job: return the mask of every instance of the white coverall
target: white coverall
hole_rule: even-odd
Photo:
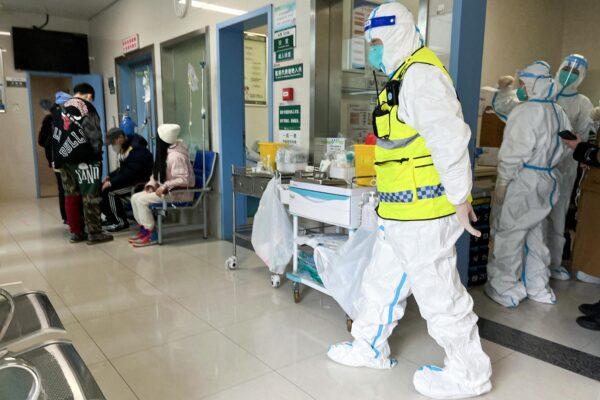
[[[593,106],[591,102],[585,95],[578,93],[577,89],[585,78],[588,66],[587,60],[582,56],[573,54],[564,59],[555,75],[557,102],[568,116],[574,133],[579,134],[584,141],[588,140],[590,130],[595,129],[591,116]],[[570,279],[570,274],[562,265],[562,256],[565,243],[564,235],[566,218],[573,188],[575,184],[578,163],[571,156],[573,151],[567,148],[568,155],[555,167],[561,176],[558,183],[559,193],[557,201],[548,218],[546,233],[546,239],[550,252],[551,259],[550,266],[552,277],[558,279]],[[494,96],[493,107],[496,113],[504,120],[519,102],[512,89],[502,89]],[[559,77],[560,71],[565,67],[576,68],[580,72],[577,81],[564,88],[560,83]]]
[[[497,191],[506,193],[497,219],[492,220],[495,235],[493,255],[488,266],[488,281],[484,290],[493,300],[507,307],[515,307],[526,297],[545,303],[555,303],[555,296],[548,283],[550,275],[549,269],[550,255],[544,236],[543,223],[550,213],[560,194],[557,182],[561,175],[554,167],[567,155],[558,132],[571,129],[568,117],[561,108],[553,102],[555,88],[547,63],[537,61],[520,73],[519,78],[524,82],[529,100],[517,106],[509,115],[502,144],[499,153]]]
[[[331,347],[327,355],[334,361],[347,365],[377,368],[390,368],[396,363],[390,358],[390,350],[387,340],[404,313],[407,297],[413,294],[423,317],[427,320],[428,332],[446,352],[445,367],[425,366],[415,372],[413,383],[419,392],[429,397],[449,399],[475,396],[490,391],[491,363],[481,346],[472,299],[460,281],[456,265],[455,243],[464,230],[455,214],[448,217],[425,221],[395,221],[379,219],[379,235],[373,250],[372,259],[363,276],[361,295],[355,302],[358,313],[352,328],[353,342],[340,343]],[[451,80],[435,66],[416,64],[407,69],[399,95],[398,117],[417,130],[426,142],[445,189],[448,200],[456,205],[466,202],[472,186],[471,166],[467,147],[471,134],[463,119],[461,107]],[[373,28],[366,32],[367,42],[379,38],[383,43],[383,62],[386,72],[393,73],[407,57],[423,45],[411,14],[402,4],[391,2],[377,7],[368,18],[392,17],[393,25]]]

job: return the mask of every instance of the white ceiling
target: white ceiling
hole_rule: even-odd
[[[47,13],[53,16],[88,20],[104,9],[119,0],[0,0],[0,12],[5,11],[45,14]]]

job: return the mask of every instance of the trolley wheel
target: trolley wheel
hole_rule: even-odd
[[[346,316],[346,323],[347,331],[350,332],[351,332],[353,323],[353,320],[348,316]]]
[[[300,298],[300,287],[298,283],[294,283],[293,292],[294,303],[299,303],[301,299]]]
[[[281,284],[281,276],[277,274],[272,274],[271,277],[271,284],[273,288],[279,288]]]
[[[230,270],[235,270],[237,267],[237,263],[238,261],[236,256],[232,256],[228,258],[225,263],[226,267]]]

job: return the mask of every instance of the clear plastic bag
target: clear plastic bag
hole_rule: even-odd
[[[335,250],[325,246],[316,246],[314,254],[316,267],[324,286],[332,297],[339,303],[349,317],[353,319],[357,318],[357,311],[355,307],[355,300],[359,298],[363,275],[372,257],[372,253],[377,237],[377,215],[375,209],[376,203],[372,200],[362,206],[362,220],[359,228],[342,246]]]
[[[283,274],[292,257],[294,243],[292,226],[289,215],[280,200],[278,186],[281,181],[277,178],[273,178],[267,186],[261,198],[258,210],[255,215],[253,225],[251,242],[257,255],[263,260],[272,273]]]

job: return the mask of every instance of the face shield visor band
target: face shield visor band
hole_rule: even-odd
[[[374,17],[367,20],[364,26],[365,31],[367,32],[372,29],[380,27],[393,26],[396,24],[396,17],[392,15],[393,16],[388,16]]]
[[[586,59],[581,57],[573,56],[568,56],[565,61],[566,61],[567,65],[573,68],[577,68],[581,66],[582,66],[587,69],[588,67],[588,63]]]

